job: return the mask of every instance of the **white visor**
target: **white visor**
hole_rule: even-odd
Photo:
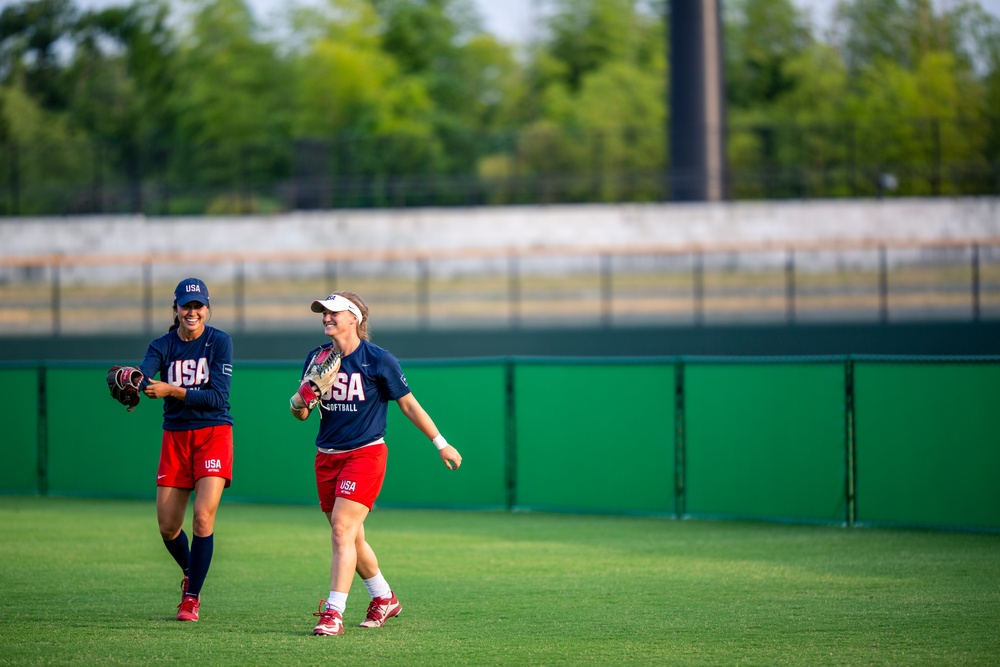
[[[312,312],[322,313],[326,310],[336,312],[349,311],[357,317],[359,326],[363,321],[363,317],[358,307],[350,300],[340,295],[335,294],[331,294],[324,300],[313,300],[311,307]]]

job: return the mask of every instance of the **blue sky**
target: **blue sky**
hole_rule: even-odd
[[[531,35],[532,27],[537,24],[538,8],[543,3],[538,0],[474,0],[485,20],[490,31],[504,41],[513,42],[522,41]],[[814,20],[822,24],[828,16],[836,0],[794,0],[797,5],[810,11]],[[286,0],[246,0],[259,17],[265,17],[273,11],[287,4]],[[126,0],[76,0],[79,6],[97,7],[113,4],[121,4]],[[1000,17],[1000,0],[979,0],[980,5],[995,16]],[[0,7],[10,4],[10,0],[0,0]],[[935,0],[938,5],[947,4],[949,0]],[[318,2],[322,0],[297,0],[301,2]]]
[[[536,23],[537,7],[540,3],[536,0],[474,0],[486,20],[490,31],[506,41],[518,41],[528,35]],[[837,0],[794,0],[795,4],[811,13],[814,21],[824,24]],[[1000,0],[979,0],[981,6],[995,16],[1000,17]],[[934,0],[939,6],[948,4],[948,0]],[[255,3],[268,3],[274,0],[250,0]]]

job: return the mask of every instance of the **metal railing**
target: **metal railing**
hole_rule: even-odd
[[[532,327],[542,326],[699,325],[757,322],[796,324],[823,321],[978,320],[1000,318],[1000,237],[921,241],[877,240],[856,242],[695,244],[673,245],[425,250],[341,250],[113,255],[50,255],[0,258],[0,335],[57,335],[73,333],[151,332],[169,325],[172,289],[180,277],[197,274],[210,283],[214,322],[235,332],[304,329],[316,325],[307,303],[336,289],[351,289],[366,297],[378,327],[392,329]]]

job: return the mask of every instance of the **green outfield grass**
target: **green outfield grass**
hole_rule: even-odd
[[[357,628],[369,601],[362,583],[356,580],[348,605],[344,636],[312,637],[313,611],[328,591],[329,531],[317,507],[223,504],[217,522],[215,559],[204,591],[200,623],[174,621],[180,575],[158,536],[152,502],[0,497],[0,664],[408,665],[1000,665],[1000,535],[492,512],[376,510],[365,525],[384,572],[405,607],[402,614],[377,631]]]

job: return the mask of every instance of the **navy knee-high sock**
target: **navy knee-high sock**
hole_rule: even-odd
[[[198,596],[205,580],[211,563],[214,547],[214,534],[202,537],[197,535],[192,538],[189,574],[188,595]]]
[[[168,551],[187,576],[190,564],[190,550],[187,536],[182,529],[178,536],[172,540],[168,540],[164,539],[164,543]]]

